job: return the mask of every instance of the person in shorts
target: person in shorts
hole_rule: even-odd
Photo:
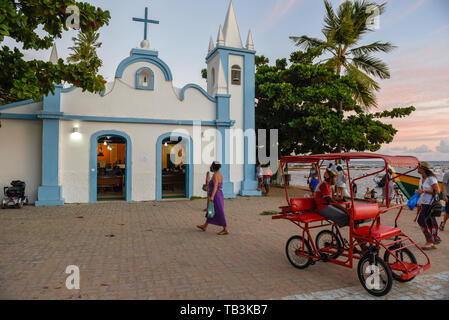
[[[440,227],[439,227],[441,231],[444,231],[445,226],[447,221],[449,218],[449,171],[444,174],[443,179],[442,187],[443,191],[443,199],[445,202],[445,214],[443,220],[440,224]]]
[[[349,216],[344,207],[337,204],[330,204],[337,202],[337,199],[333,198],[332,188],[336,183],[338,175],[335,171],[328,169],[324,175],[324,180],[317,186],[315,190],[314,197],[317,208],[319,214],[325,218],[336,223],[340,227],[349,226]]]
[[[256,178],[258,182],[258,191],[261,191],[263,186],[263,171],[262,164],[259,162],[258,161],[256,168]]]
[[[265,189],[265,196],[269,196],[268,195],[270,191],[270,182],[271,178],[273,175],[273,173],[269,165],[265,168],[265,169],[263,173],[263,182]]]

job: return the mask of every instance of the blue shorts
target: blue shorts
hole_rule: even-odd
[[[270,178],[264,178],[264,184],[266,185],[270,185]]]

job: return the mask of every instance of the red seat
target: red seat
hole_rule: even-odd
[[[374,225],[372,228],[372,236],[378,240],[387,239],[400,235],[402,233],[401,229],[393,227],[381,225]],[[364,237],[369,237],[370,227],[372,226],[364,226],[354,230],[354,234],[357,236]]]
[[[362,220],[375,218],[379,213],[380,212],[380,208],[378,203],[368,203],[364,204],[358,204],[354,205],[353,215],[353,219],[356,220]]]
[[[327,220],[319,214],[311,212],[313,213],[308,213],[300,214],[296,215],[292,218],[289,220],[298,221],[299,221],[303,223],[309,223],[322,221]]]
[[[315,200],[312,198],[292,198],[294,199],[290,199],[290,205],[293,213],[294,212],[298,212],[311,211],[316,209]]]
[[[291,211],[294,213],[301,213],[294,216],[291,220],[295,221],[299,221],[303,223],[309,223],[322,221],[327,220],[316,212],[316,206],[314,198],[294,198],[290,200]]]

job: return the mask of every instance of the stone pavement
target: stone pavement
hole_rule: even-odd
[[[414,279],[412,282],[404,284],[398,283],[396,282],[388,295],[381,297],[374,297],[369,294],[360,286],[338,289],[327,291],[315,292],[307,294],[301,294],[283,298],[282,300],[449,300],[449,271],[437,274],[423,275]]]
[[[339,298],[366,298],[357,277],[356,268],[350,269],[327,263],[318,263],[305,270],[299,270],[291,266],[285,255],[285,242],[300,230],[294,225],[286,221],[273,221],[270,216],[260,215],[265,211],[275,210],[286,202],[282,190],[274,189],[271,197],[226,199],[225,210],[230,232],[229,236],[217,236],[218,227],[210,226],[205,234],[194,227],[204,221],[205,200],[133,203],[109,202],[86,205],[69,205],[58,208],[36,208],[31,206],[18,210],[0,210],[0,299],[232,299],[279,299],[290,297],[313,299],[317,293],[320,298],[332,298],[335,292],[346,292]],[[449,230],[440,234],[443,242],[437,249],[430,252],[432,267],[412,282],[404,284],[394,282],[391,297],[430,298],[430,294],[420,295],[423,290],[442,292],[432,297],[436,299],[448,299],[444,292],[449,292],[447,273],[449,269]],[[405,210],[398,223],[406,233],[421,244],[424,240],[418,226],[412,222],[416,214]],[[80,290],[67,290],[65,283],[68,276],[65,272],[68,265],[77,265],[80,270]],[[393,223],[395,214],[387,214],[385,218],[386,223]]]

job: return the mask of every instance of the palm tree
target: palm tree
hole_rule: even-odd
[[[96,50],[101,47],[102,43],[98,42],[100,34],[94,31],[90,31],[85,33],[79,32],[76,38],[75,37],[71,38],[73,39],[75,46],[68,48],[74,52],[68,57],[68,62],[78,62],[83,61],[87,62],[94,58],[98,58]]]
[[[385,12],[386,3],[378,5],[372,2],[356,0],[355,2],[346,1],[341,4],[335,12],[328,0],[324,0],[326,15],[324,19],[324,26],[322,30],[325,40],[309,37],[304,35],[300,37],[289,37],[294,41],[296,45],[305,48],[323,48],[323,54],[329,54],[330,57],[320,62],[332,67],[338,75],[345,74],[354,79],[356,83],[356,88],[354,91],[354,97],[358,103],[366,109],[373,107],[377,107],[375,92],[380,90],[379,84],[372,78],[389,79],[390,77],[389,67],[381,60],[370,54],[381,52],[387,53],[397,48],[387,41],[385,43],[377,41],[367,45],[358,45],[364,35],[372,30],[368,22],[372,17],[372,13],[374,6],[378,8],[379,15]]]

